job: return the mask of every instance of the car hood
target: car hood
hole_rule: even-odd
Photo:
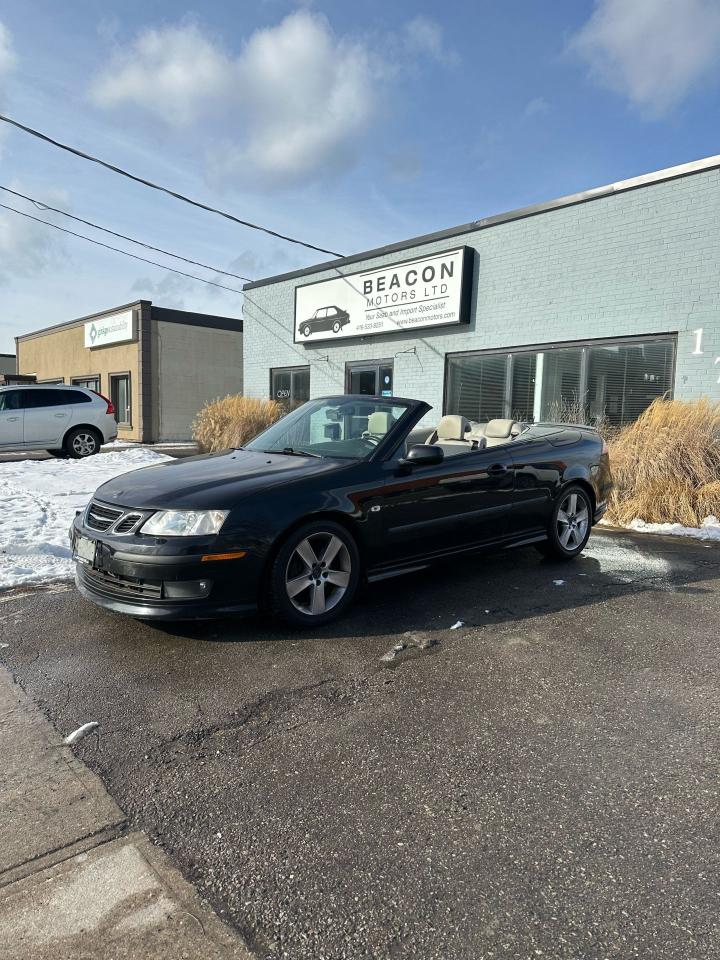
[[[347,466],[347,461],[313,458],[239,450],[222,453],[175,460],[138,469],[114,478],[98,488],[94,496],[100,501],[137,509],[232,509],[240,499],[269,487],[331,472]]]

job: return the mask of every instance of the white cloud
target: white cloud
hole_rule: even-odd
[[[0,80],[10,72],[15,67],[16,59],[10,33],[6,26],[0,20]]]
[[[131,49],[118,55],[108,68],[96,78],[91,87],[91,98],[100,106],[113,108],[125,103],[139,106],[172,125],[186,126],[195,121],[216,98],[225,99],[232,90],[234,64],[195,24],[187,22],[181,25],[147,30],[141,33]]]
[[[36,277],[49,267],[61,261],[66,254],[63,236],[53,229],[10,211],[0,209],[0,284],[6,284],[18,278]],[[0,201],[18,209],[26,209],[31,215],[50,221],[60,219],[50,212],[41,211],[13,197],[3,194]],[[47,203],[59,207],[67,206],[67,193],[57,190],[46,190],[40,192]],[[13,182],[9,185],[18,191],[28,193],[21,184]]]
[[[394,36],[377,43],[336,34],[324,15],[304,9],[291,13],[275,26],[258,30],[248,37],[238,55],[232,55],[191,21],[142,32],[129,49],[119,53],[91,84],[91,97],[99,107],[116,108],[125,105],[138,107],[183,132],[192,129],[200,142],[207,142],[208,175],[217,182],[242,180],[269,186],[286,186],[320,179],[351,166],[361,151],[363,137],[380,112],[388,84],[402,66],[429,58],[448,64],[456,57],[445,45],[440,27],[427,17],[416,17]]]
[[[404,30],[406,45],[412,54],[428,55],[440,63],[449,66],[455,66],[459,61],[459,54],[446,45],[442,28],[437,22],[423,15],[418,15],[406,24]]]
[[[524,109],[524,117],[532,117],[546,113],[549,109],[549,104],[545,98],[540,96],[532,99],[527,103]]]
[[[278,26],[257,32],[250,39],[236,65],[242,106],[249,129],[249,139],[238,149],[214,154],[214,172],[231,174],[233,169],[247,167],[261,173],[264,180],[274,183],[287,184],[336,171],[352,163],[356,145],[368,126],[376,108],[377,83],[367,49],[360,43],[335,36],[325,19],[303,10],[286,18]]]
[[[714,0],[598,0],[591,18],[572,39],[570,47],[587,62],[594,77],[605,86],[625,96],[637,107],[651,115],[661,115],[683,99],[695,85],[716,67],[720,53],[720,5]]]

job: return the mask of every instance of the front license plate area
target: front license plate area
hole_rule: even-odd
[[[88,565],[94,565],[96,552],[96,541],[94,541],[82,536],[76,536],[73,555],[74,559]]]

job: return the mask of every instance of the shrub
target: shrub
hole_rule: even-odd
[[[224,398],[212,401],[199,411],[193,424],[193,437],[203,452],[212,452],[242,446],[269,426],[287,411],[274,400],[264,400],[236,395],[231,395]]]
[[[607,517],[611,522],[626,524],[637,517],[648,522],[678,522],[688,526],[699,526],[704,518],[710,515],[720,516],[720,406],[704,398],[696,401],[669,400],[658,397],[635,422],[620,430],[609,442],[611,467],[615,486],[610,502]]]

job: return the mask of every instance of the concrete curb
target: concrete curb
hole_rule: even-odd
[[[0,669],[0,720],[3,730],[3,778],[0,786],[0,920],[0,960],[132,960],[192,960],[249,960],[250,954],[241,938],[222,922],[160,850],[142,832],[129,832],[125,815],[108,794],[101,781],[78,760],[50,724],[4,669]]]

